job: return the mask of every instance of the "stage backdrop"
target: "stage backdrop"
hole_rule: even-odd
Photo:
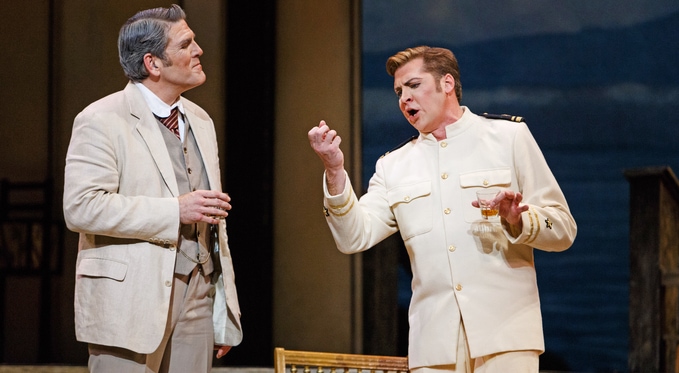
[[[447,1],[365,0],[363,4],[363,76],[363,183],[366,188],[378,157],[416,132],[399,112],[392,79],[385,71],[385,61],[392,54],[405,48],[423,44],[451,48],[460,63],[463,92],[462,103],[476,113],[503,113],[524,116],[564,192],[578,224],[578,236],[571,249],[563,253],[535,252],[544,321],[547,355],[553,361],[561,361],[561,367],[580,372],[626,371],[628,350],[629,230],[629,186],[623,175],[624,169],[666,165],[679,172],[679,84],[679,3],[675,0],[594,0],[590,1],[472,0]],[[409,278],[404,274],[401,285],[402,306],[407,307],[409,299]]]

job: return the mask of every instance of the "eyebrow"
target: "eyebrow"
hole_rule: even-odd
[[[177,43],[182,46],[186,46],[191,44],[194,39],[195,41],[195,34],[191,34],[184,38],[179,41],[181,42]]]
[[[418,76],[416,77],[411,78],[398,87],[394,87],[394,91],[397,92],[401,90],[401,87],[405,86],[408,87],[415,83],[414,82],[415,80],[419,80],[420,81],[424,78]]]
[[[184,47],[189,45],[194,41],[196,36],[194,32],[190,32],[186,35],[181,38],[180,37],[176,43],[179,47]]]

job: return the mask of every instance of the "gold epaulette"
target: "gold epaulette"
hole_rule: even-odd
[[[495,114],[483,113],[481,116],[491,119],[500,119],[507,120],[515,122],[525,122],[524,117],[505,114]]]

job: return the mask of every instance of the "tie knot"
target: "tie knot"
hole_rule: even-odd
[[[177,138],[181,138],[180,137],[178,126],[178,112],[179,112],[177,107],[174,107],[171,111],[170,115],[168,117],[162,118],[158,118],[161,122],[166,127],[174,133],[177,137]]]

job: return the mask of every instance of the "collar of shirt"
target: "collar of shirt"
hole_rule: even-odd
[[[169,116],[171,111],[176,106],[181,114],[178,121],[180,136],[183,143],[184,138],[185,126],[184,118],[185,114],[181,99],[179,100],[172,105],[168,105],[164,102],[155,94],[143,84],[139,82],[133,82],[138,87],[148,106],[154,115],[160,118],[164,118]]]

